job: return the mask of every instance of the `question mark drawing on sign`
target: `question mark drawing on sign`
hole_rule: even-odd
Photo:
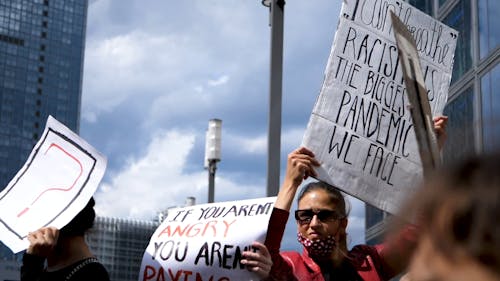
[[[19,218],[29,211],[31,206],[32,206],[44,195],[49,192],[59,191],[62,192],[67,192],[71,190],[75,186],[77,182],[83,174],[83,166],[80,160],[78,159],[59,145],[55,143],[51,143],[45,152],[44,155],[55,149],[62,151],[65,155],[75,161],[78,165],[80,170],[74,181],[68,186],[58,187],[49,187],[40,192],[36,198],[31,202],[31,204],[18,213],[17,216]]]

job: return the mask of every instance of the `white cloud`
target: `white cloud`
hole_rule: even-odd
[[[268,141],[267,134],[261,134],[253,136],[246,136],[238,134],[233,133],[228,130],[224,130],[224,143],[229,143],[234,148],[228,148],[232,151],[237,151],[242,154],[263,155],[267,155],[267,145]],[[293,150],[300,146],[305,129],[306,128],[293,128],[286,130],[282,130],[281,139],[281,149],[282,153],[288,154]]]
[[[172,206],[180,206],[188,196],[194,196],[198,203],[207,203],[207,172],[203,170],[189,173],[184,172],[187,157],[194,144],[195,134],[175,130],[166,132],[157,132],[153,137],[144,155],[138,159],[130,158],[126,167],[119,171],[113,173],[111,180],[102,184],[100,190],[96,195],[96,208],[99,215],[104,216],[149,219],[153,218],[157,212]],[[216,176],[216,201],[230,201],[261,197],[265,197],[262,188],[254,185],[243,185],[232,182],[230,179]]]
[[[248,72],[258,66],[264,65],[268,57],[261,52],[254,52],[268,37],[258,31],[267,25],[255,26],[255,11],[260,11],[245,4],[237,3],[207,3],[200,1],[186,5],[180,4],[166,11],[162,9],[166,4],[161,1],[153,1],[145,7],[140,1],[133,1],[129,6],[140,10],[144,20],[138,20],[135,13],[121,6],[118,12],[123,12],[122,18],[116,15],[111,17],[107,13],[114,13],[119,4],[112,1],[98,1],[89,8],[89,32],[86,45],[85,68],[82,101],[82,117],[89,122],[97,122],[102,113],[111,113],[119,106],[126,103],[141,107],[151,115],[147,118],[156,120],[165,118],[165,112],[186,112],[193,103],[198,105],[199,94],[203,92],[208,101],[216,95],[219,101],[224,99],[223,95],[235,94],[231,92],[211,92],[202,86],[214,87],[226,85],[231,77],[238,77],[235,81],[241,81]],[[181,19],[197,19],[186,25]],[[209,108],[212,104],[208,103],[199,109]],[[100,24],[100,28],[92,27],[94,22]],[[107,35],[102,29],[108,29]]]
[[[84,120],[90,123],[95,123],[97,120],[97,114],[95,112],[91,111],[85,111],[81,114],[83,114],[82,118],[86,119]]]
[[[229,142],[233,143],[234,147],[240,147],[242,152],[245,154],[258,154],[263,155],[267,153],[267,135],[261,135],[250,138],[238,135],[229,136]]]
[[[287,130],[282,130],[281,143],[282,150],[285,155],[286,155],[297,148],[301,145],[303,136],[305,131],[305,127],[301,128],[291,128]]]
[[[83,112],[89,112],[85,116],[92,114],[96,116],[103,112],[109,112],[126,99],[136,96],[145,98],[150,92],[155,93],[162,89],[161,85],[174,81],[178,78],[177,71],[172,71],[182,64],[181,59],[184,45],[188,45],[188,38],[177,37],[159,36],[138,31],[132,31],[131,33],[109,38],[103,41],[93,42],[88,43],[86,49],[85,73],[83,103]]]
[[[202,93],[204,90],[203,86],[199,85],[194,87],[195,92],[200,93]]]
[[[106,216],[131,217],[149,219],[158,211],[179,203],[185,196],[195,196],[199,194],[205,178],[201,172],[183,176],[182,170],[188,153],[194,142],[194,134],[175,131],[156,133],[148,147],[145,155],[138,159],[129,159],[127,167],[113,175],[110,182],[103,183],[101,190],[96,196],[97,203],[96,207],[100,215]]]
[[[226,84],[229,80],[229,76],[225,75],[222,76],[215,80],[209,80],[208,83],[209,86],[218,86]]]

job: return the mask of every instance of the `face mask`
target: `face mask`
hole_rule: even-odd
[[[336,241],[334,236],[330,235],[326,238],[321,238],[312,240],[304,237],[299,231],[297,235],[298,242],[304,246],[311,257],[326,257],[330,256],[334,249],[336,245]]]

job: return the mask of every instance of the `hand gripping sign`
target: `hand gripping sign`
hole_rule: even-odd
[[[169,281],[173,280],[196,281],[243,281],[258,280],[257,276],[247,270],[240,262],[243,251],[252,250],[253,241],[264,242],[269,220],[276,197],[267,198],[199,205],[169,210],[165,219],[152,236],[143,257],[141,268],[139,275],[139,281]]]
[[[61,228],[65,225],[85,206],[92,196],[104,174],[106,166],[106,158],[73,132],[49,115],[43,135],[34,148],[25,164],[0,194],[0,240],[5,244],[15,253],[27,248],[28,242],[26,238],[28,233],[42,227],[51,226]]]

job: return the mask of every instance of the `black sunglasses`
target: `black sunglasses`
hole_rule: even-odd
[[[321,222],[329,222],[341,219],[345,217],[338,212],[333,210],[324,210],[314,211],[311,209],[305,209],[303,210],[296,210],[295,213],[295,219],[301,224],[309,224],[314,216],[315,214]]]

